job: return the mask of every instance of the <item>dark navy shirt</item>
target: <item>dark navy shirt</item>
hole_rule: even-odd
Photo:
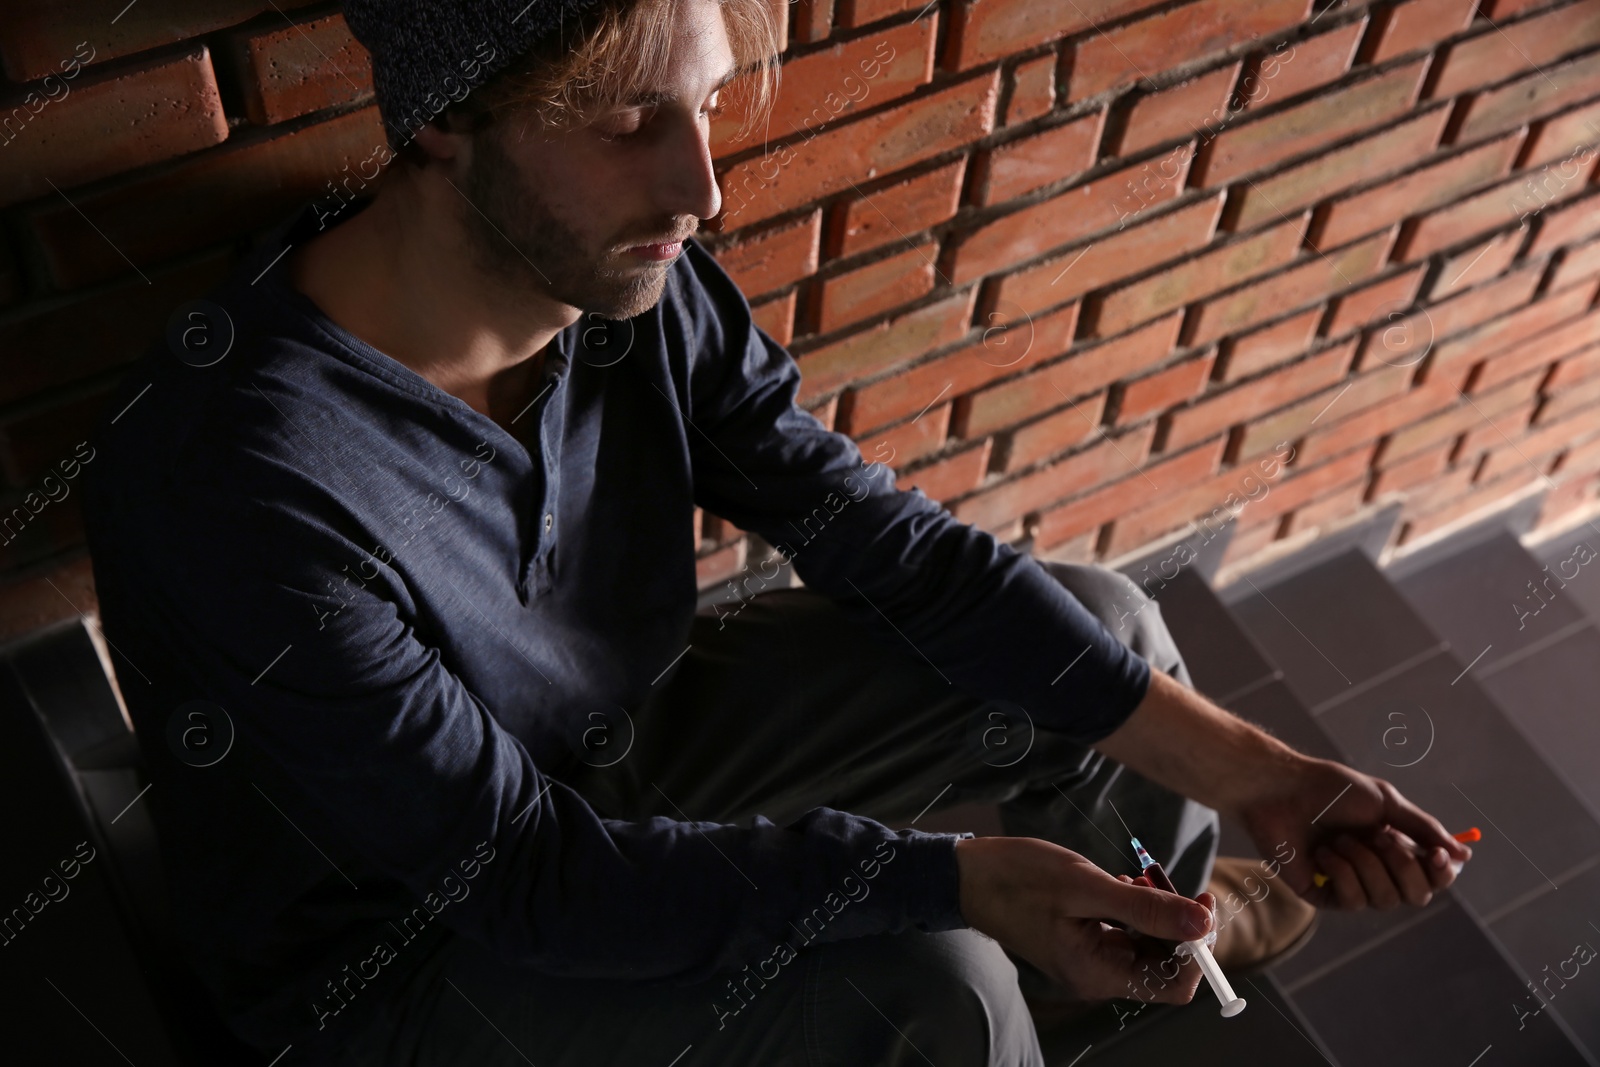
[[[635,709],[684,651],[696,599],[694,506],[786,547],[801,581],[892,640],[909,642],[958,687],[1025,706],[1036,723],[1092,742],[1117,728],[1144,695],[1150,671],[1032,559],[954,517],[795,404],[799,373],[789,353],[753,326],[746,300],[694,241],[673,266],[659,306],[627,322],[586,318],[555,337],[517,435],[336,325],[289,283],[280,253],[317,235],[311,209],[284,224],[210,295],[211,355],[178,357],[186,342],[154,345],[120,386],[99,429],[84,507],[103,624],[153,784],[149,797],[186,947],[234,1028],[270,1053],[294,1042],[296,1061],[364,1017],[447,931],[478,940],[507,960],[559,975],[697,982],[761,959],[849,875],[874,869],[873,892],[843,911],[819,939],[961,927],[953,835],[891,830],[870,819],[820,806],[786,826],[603,818],[563,781],[591,710]],[[230,323],[232,347],[211,363]]]

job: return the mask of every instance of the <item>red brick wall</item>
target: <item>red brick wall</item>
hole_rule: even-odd
[[[1600,215],[1593,144],[1600,140],[1600,2],[1416,0],[1391,4],[1216,0],[797,0],[787,11],[784,91],[761,140],[732,141],[736,115],[715,128],[726,209],[709,240],[804,371],[804,403],[860,443],[961,518],[1064,558],[1110,558],[1240,502],[1234,559],[1345,516],[1387,493],[1405,497],[1404,541],[1535,485],[1547,488],[1546,523],[1593,502],[1600,470]],[[81,442],[123,367],[161,331],[174,307],[210,287],[264,228],[342,179],[381,142],[364,54],[328,3],[174,0],[125,8],[65,3],[8,17],[0,42],[0,558],[0,636],[94,607],[72,479]],[[699,573],[708,586],[739,569],[746,551],[740,531],[705,515]]]

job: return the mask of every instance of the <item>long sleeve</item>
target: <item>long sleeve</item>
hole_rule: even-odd
[[[296,493],[282,470],[262,476],[280,484],[252,499],[223,485],[191,485],[176,495],[155,567],[160,614],[176,626],[195,688],[228,711],[241,738],[273,764],[298,830],[330,855],[351,851],[422,899],[472,869],[471,893],[439,910],[440,922],[515,961],[558,975],[691,981],[759,960],[824,907],[818,942],[911,928],[948,929],[961,924],[954,894],[953,835],[894,832],[872,820],[818,806],[787,827],[757,817],[747,826],[653,818],[635,822],[601,818],[572,788],[546,775],[408,621],[405,585],[388,565],[359,583],[330,583],[343,562],[364,556],[312,485]]]
[[[791,355],[755,326],[736,287],[705,252],[692,244],[688,251],[699,291],[679,294],[690,350],[699,354],[685,413],[699,432],[693,438],[697,504],[772,543],[808,586],[834,599],[863,622],[908,647],[953,684],[981,697],[1018,703],[1039,723],[1088,743],[1109,734],[1131,714],[1148,688],[1150,666],[1115,637],[1032,558],[952,515],[917,489],[897,491],[893,472],[878,454],[866,459],[850,437],[830,431],[795,402],[801,375]]]

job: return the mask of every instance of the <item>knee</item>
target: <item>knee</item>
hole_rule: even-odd
[[[1163,625],[1151,593],[1160,589],[1147,591],[1131,578],[1116,570],[1093,564],[1066,564],[1053,561],[1042,561],[1049,573],[1112,633],[1126,644],[1132,645],[1134,633]]]
[[[1042,1067],[1037,1036],[1018,984],[1016,967],[997,942],[969,928],[930,934],[912,932],[876,940],[881,953],[871,969],[850,968],[862,994],[874,1002],[863,1018],[863,1031],[877,1031],[886,1015],[898,1025],[882,1035],[894,1042],[903,1035],[935,1063],[982,1067]],[[869,1036],[862,1034],[865,1045],[873,1044]],[[892,1057],[875,1062],[900,1062]],[[871,981],[876,972],[884,981]]]

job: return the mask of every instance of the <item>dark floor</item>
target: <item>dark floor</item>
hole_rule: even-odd
[[[1298,747],[1386,778],[1453,829],[1480,826],[1484,836],[1457,885],[1426,908],[1360,913],[1324,912],[1318,932],[1305,949],[1266,973],[1236,984],[1251,1006],[1235,1019],[1222,1020],[1207,990],[1184,1008],[1150,1011],[1118,1030],[1115,1014],[1042,1036],[1051,1065],[1133,1063],[1154,1055],[1185,1063],[1337,1064],[1346,1067],[1600,1064],[1600,976],[1580,964],[1600,942],[1600,570],[1600,524],[1584,524],[1527,548],[1507,529],[1484,525],[1382,571],[1358,544],[1297,568],[1293,561],[1215,591],[1199,573],[1181,575],[1158,597],[1199,689]],[[991,810],[938,811],[919,827],[999,832]],[[1223,852],[1254,855],[1241,831],[1225,826]]]

